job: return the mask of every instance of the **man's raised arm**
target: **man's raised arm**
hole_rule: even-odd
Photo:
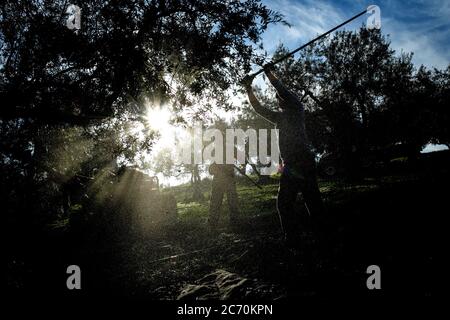
[[[248,95],[249,101],[252,106],[256,112],[257,113],[269,121],[273,123],[276,123],[277,116],[277,112],[272,111],[262,106],[254,94],[252,86],[251,87],[252,78],[248,78],[244,79],[243,84],[244,85]]]
[[[273,87],[274,87],[278,94],[283,100],[298,101],[300,102],[299,98],[285,87],[281,82],[273,73],[270,65],[266,65],[264,68],[265,73]]]

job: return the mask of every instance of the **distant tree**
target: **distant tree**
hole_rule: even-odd
[[[450,131],[449,127],[450,119],[450,109],[448,106],[450,102],[450,65],[444,70],[434,70],[432,77],[436,87],[437,87],[437,93],[435,96],[435,100],[433,104],[428,107],[432,108],[432,116],[433,118],[431,132],[431,141],[438,144],[445,144],[450,150]]]
[[[168,148],[165,148],[154,154],[153,158],[146,164],[146,168],[158,174],[159,173],[166,177],[178,177],[181,173],[181,169],[176,166],[174,162],[172,150]]]
[[[337,33],[332,37],[318,43],[313,52],[318,57],[314,61],[313,71],[317,80],[317,97],[321,102],[320,111],[326,131],[320,135],[327,137],[326,150],[339,155],[342,166],[350,176],[357,176],[363,155],[371,149],[386,143],[383,139],[385,135],[381,135],[375,133],[376,121],[382,107],[383,96],[382,87],[389,69],[394,53],[385,37],[377,30],[369,30],[362,28],[357,32],[342,31]]]
[[[326,151],[339,155],[342,165],[349,174],[355,173],[362,164],[361,160],[369,153],[397,143],[402,143],[410,157],[414,158],[428,141],[445,141],[448,131],[441,119],[448,119],[447,109],[442,106],[448,102],[448,71],[430,71],[422,66],[416,71],[411,61],[412,54],[402,54],[397,56],[384,35],[378,30],[368,30],[362,27],[358,32],[342,31],[300,52],[298,58],[288,58],[276,66],[278,74],[283,82],[303,100],[306,110],[305,116],[308,135],[317,154]],[[280,47],[275,54],[275,58],[288,53],[284,47]],[[266,104],[273,105],[270,86],[265,97],[272,101]]]

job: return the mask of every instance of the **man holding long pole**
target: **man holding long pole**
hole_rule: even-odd
[[[244,78],[242,82],[246,89],[251,104],[257,113],[278,126],[280,135],[279,140],[280,151],[283,162],[283,171],[281,177],[277,201],[277,208],[287,244],[295,247],[298,243],[298,232],[299,218],[294,211],[295,200],[298,192],[302,192],[307,210],[315,226],[324,212],[323,204],[317,182],[314,155],[311,150],[305,128],[304,115],[304,108],[299,98],[284,87],[271,71],[274,65],[292,56],[297,52],[319,40],[361,16],[372,12],[376,6],[369,6],[368,8],[306,43],[296,49],[264,66],[264,68]],[[261,106],[254,94],[251,85],[254,77],[263,72],[266,74],[269,80],[276,90],[280,111],[275,112]]]
[[[272,85],[275,89],[280,111],[272,111],[262,106],[255,96],[251,85],[254,75],[246,77],[243,82],[247,92],[250,103],[257,113],[278,126],[279,132],[279,144],[281,157],[283,161],[283,171],[281,176],[277,200],[277,207],[287,246],[296,247],[299,243],[299,216],[295,211],[295,202],[298,192],[301,191],[308,211],[312,219],[316,221],[323,212],[323,205],[316,178],[315,161],[305,129],[304,114],[304,108],[299,98],[291,92],[276,78],[271,69],[273,65],[266,65],[264,71]]]

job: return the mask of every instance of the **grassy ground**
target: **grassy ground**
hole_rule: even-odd
[[[29,278],[18,280],[18,286],[29,281],[38,286],[45,283],[48,288],[65,291],[65,275],[60,269],[70,264],[79,264],[83,272],[83,292],[69,294],[110,294],[157,299],[175,299],[188,284],[201,285],[203,277],[218,270],[226,270],[246,279],[245,291],[238,290],[236,298],[256,298],[279,299],[290,297],[316,295],[354,296],[377,294],[366,289],[367,267],[373,264],[379,265],[382,271],[382,293],[390,295],[407,294],[430,295],[431,254],[432,222],[446,204],[446,193],[449,174],[446,161],[425,158],[412,167],[372,173],[358,182],[320,181],[320,188],[327,207],[329,242],[325,251],[317,249],[314,238],[307,228],[301,229],[302,248],[294,252],[284,248],[276,208],[277,181],[265,186],[260,190],[241,181],[238,185],[239,200],[243,224],[237,228],[228,227],[227,209],[224,203],[220,226],[216,232],[211,232],[207,227],[209,187],[207,182],[203,187],[205,202],[186,202],[190,192],[189,186],[179,186],[171,189],[177,198],[178,222],[173,225],[149,229],[129,235],[109,238],[102,233],[90,232],[89,236],[68,240],[63,233],[53,233],[44,241],[29,248],[35,252],[31,256],[42,261],[50,261],[39,269],[47,279],[36,279],[30,270]],[[306,215],[300,198],[297,205],[299,215]],[[27,270],[22,270],[22,279],[27,274]],[[36,253],[36,246],[44,249]]]
[[[262,190],[246,186],[238,186],[243,224],[237,229],[228,227],[226,205],[223,212],[220,229],[213,234],[207,229],[208,203],[178,203],[179,221],[176,225],[135,237],[118,250],[114,248],[121,256],[121,262],[111,262],[109,273],[102,268],[93,272],[101,274],[104,282],[95,282],[95,291],[108,286],[115,292],[127,293],[136,296],[149,296],[156,299],[175,299],[187,284],[201,284],[204,276],[220,269],[235,273],[249,280],[246,286],[245,297],[275,299],[294,296],[347,294],[351,295],[368,294],[365,284],[366,268],[373,263],[379,265],[384,272],[383,283],[386,292],[394,294],[398,292],[428,294],[430,289],[424,276],[424,270],[431,261],[428,239],[419,240],[414,230],[421,229],[420,234],[427,238],[431,232],[426,228],[433,213],[433,205],[427,205],[425,199],[431,190],[426,190],[423,180],[416,176],[387,176],[379,179],[366,179],[358,183],[321,182],[320,187],[330,213],[332,239],[327,257],[319,256],[313,248],[314,239],[309,232],[301,231],[305,249],[294,253],[285,248],[281,240],[281,233],[275,208],[277,184],[265,185]],[[407,276],[411,276],[420,283],[408,283]],[[305,214],[301,202],[298,202],[299,214]],[[119,271],[116,263],[122,265]]]

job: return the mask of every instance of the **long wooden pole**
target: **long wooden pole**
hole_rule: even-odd
[[[296,49],[281,57],[276,60],[269,63],[270,64],[274,65],[280,62],[293,55],[297,52],[301,50],[310,45],[316,41],[328,35],[329,34],[345,25],[361,16],[366,13],[367,13],[367,10],[364,10],[351,18],[347,20],[335,27],[331,29],[319,36],[315,38],[303,45]],[[263,68],[253,74],[252,76],[256,76],[264,71],[264,69]]]

